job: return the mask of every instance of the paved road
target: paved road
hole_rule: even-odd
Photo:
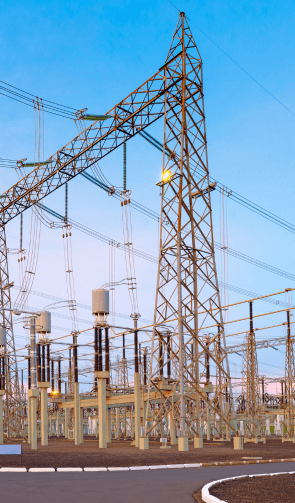
[[[187,469],[170,469],[147,471],[76,473],[0,473],[0,503],[121,503],[193,503],[192,493],[198,490],[205,484],[213,480],[237,475],[280,472],[285,471],[295,471],[295,463],[280,463],[276,464],[223,467],[193,468]]]

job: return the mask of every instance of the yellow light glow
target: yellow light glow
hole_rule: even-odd
[[[171,179],[172,175],[171,171],[169,170],[167,170],[163,172],[162,175],[162,180],[163,182],[167,182]]]
[[[53,396],[54,395],[58,394],[58,392],[56,391],[52,391]]]

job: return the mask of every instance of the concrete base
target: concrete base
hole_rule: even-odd
[[[237,436],[233,438],[234,451],[235,450],[243,450],[243,437],[237,437]]]
[[[178,437],[178,451],[184,452],[182,451],[188,451],[188,437]]]
[[[203,438],[201,437],[194,437],[194,448],[203,448]]]
[[[148,437],[141,437],[139,440],[139,449],[144,450],[149,449],[149,441]]]
[[[283,442],[291,442],[295,443],[295,437],[288,438],[284,438],[283,436],[282,441]]]
[[[252,438],[244,438],[244,443],[256,443],[254,444],[262,443],[266,443],[266,439],[265,438],[261,438],[256,437]]]

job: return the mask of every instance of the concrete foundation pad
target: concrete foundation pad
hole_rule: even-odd
[[[234,437],[233,441],[234,449],[235,450],[243,450],[243,437]]]
[[[203,448],[203,438],[201,437],[194,437],[194,448]]]
[[[188,437],[178,437],[178,451],[179,451],[183,452],[188,451]]]
[[[139,449],[142,450],[149,449],[149,441],[148,437],[141,437],[139,440]]]

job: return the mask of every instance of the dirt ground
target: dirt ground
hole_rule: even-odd
[[[266,503],[294,503],[295,485],[295,475],[283,474],[282,475],[255,477],[245,477],[245,478],[221,483],[215,486],[210,490],[210,494],[229,503],[235,503],[238,501],[241,503],[257,503],[261,502]]]
[[[48,446],[42,446],[39,439],[37,451],[32,451],[29,444],[17,440],[8,443],[22,443],[22,466],[28,467],[95,467],[132,466],[189,463],[210,463],[218,461],[233,462],[244,461],[243,458],[260,457],[265,460],[295,458],[295,444],[283,442],[279,439],[270,439],[264,444],[256,444],[246,443],[242,451],[234,451],[232,442],[221,443],[204,441],[204,449],[193,449],[193,443],[189,443],[189,452],[178,452],[177,444],[168,449],[160,449],[160,442],[150,442],[150,450],[140,450],[131,445],[129,441],[112,441],[106,449],[99,449],[98,440],[85,436],[83,444],[75,446],[74,441],[62,438],[50,437]],[[10,455],[0,455],[0,466],[20,466],[20,456]]]

